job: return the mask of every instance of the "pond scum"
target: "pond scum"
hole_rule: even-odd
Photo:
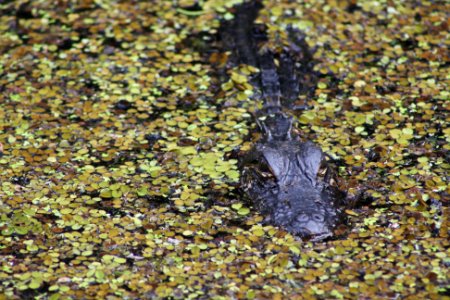
[[[238,173],[236,153],[251,148],[252,85],[247,81],[254,70],[244,65],[219,72],[213,65],[226,65],[228,55],[214,50],[220,20],[233,18],[233,6],[243,0],[117,1],[90,0],[32,1],[1,1],[0,7],[0,299],[375,299],[442,299],[448,296],[449,239],[448,219],[450,138],[449,118],[449,5],[441,1],[339,1],[333,0],[265,1],[257,21],[266,24],[270,43],[274,50],[285,42],[287,25],[305,31],[307,43],[315,50],[316,70],[321,74],[315,95],[308,100],[312,108],[298,115],[298,130],[339,163],[339,174],[351,196],[364,189],[368,204],[345,211],[350,225],[338,239],[322,242],[302,241],[281,229],[263,224],[263,219],[237,192]]]

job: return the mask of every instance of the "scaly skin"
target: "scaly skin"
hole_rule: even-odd
[[[264,41],[264,36],[253,34],[253,23],[261,6],[258,1],[237,5],[234,20],[225,24],[222,29],[224,39],[234,55],[233,59],[240,63],[250,64],[260,69],[259,77],[253,81],[256,89],[259,89],[264,101],[264,106],[255,116],[263,137],[240,159],[241,175],[241,187],[257,209],[265,216],[268,223],[283,227],[287,231],[302,237],[308,236],[317,241],[333,235],[333,230],[340,221],[341,211],[338,204],[345,195],[332,185],[329,180],[331,171],[320,148],[310,141],[302,142],[293,132],[293,118],[284,111],[293,108],[293,104],[300,94],[309,95],[315,88],[314,81],[316,77],[313,71],[312,56],[304,40],[297,37],[291,49],[284,50],[279,56],[279,67],[274,63],[274,54],[269,50],[262,50],[257,47]],[[328,175],[323,179],[318,175],[320,167],[325,167]],[[290,29],[289,35],[294,35],[295,30]]]

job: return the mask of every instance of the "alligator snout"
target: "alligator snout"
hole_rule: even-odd
[[[319,213],[300,213],[291,223],[288,227],[294,232],[303,237],[310,237],[315,240],[319,239],[323,239],[327,237],[332,235],[333,233],[329,225],[326,221],[326,217],[325,214]]]

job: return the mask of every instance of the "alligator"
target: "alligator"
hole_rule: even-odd
[[[250,81],[254,86],[258,96],[263,100],[263,107],[255,113],[255,120],[260,133],[260,138],[248,152],[242,154],[239,159],[240,177],[240,187],[244,194],[265,218],[266,223],[281,227],[294,235],[315,240],[322,240],[334,235],[335,228],[342,220],[345,195],[335,184],[335,172],[319,146],[308,140],[304,141],[294,128],[295,122],[292,111],[307,108],[307,104],[295,105],[300,95],[313,95],[317,78],[314,72],[312,54],[300,31],[291,28],[287,29],[293,41],[291,47],[284,46],[278,53],[263,46],[267,39],[265,30],[261,30],[261,26],[254,24],[262,5],[258,0],[234,6],[234,20],[223,22],[220,30],[222,43],[231,54],[231,63],[251,65],[259,69],[259,73]]]

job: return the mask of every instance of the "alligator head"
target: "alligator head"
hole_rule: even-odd
[[[247,162],[241,180],[242,185],[247,194],[253,201],[269,222],[282,227],[293,234],[303,237],[310,237],[315,240],[323,239],[332,235],[333,231],[340,219],[341,212],[337,205],[343,193],[337,193],[338,190],[325,180],[318,176],[319,170],[324,161],[321,149],[311,142],[302,142],[290,139],[280,139],[273,138],[259,141],[256,145],[247,155]],[[269,128],[270,123],[266,122],[262,124]]]

